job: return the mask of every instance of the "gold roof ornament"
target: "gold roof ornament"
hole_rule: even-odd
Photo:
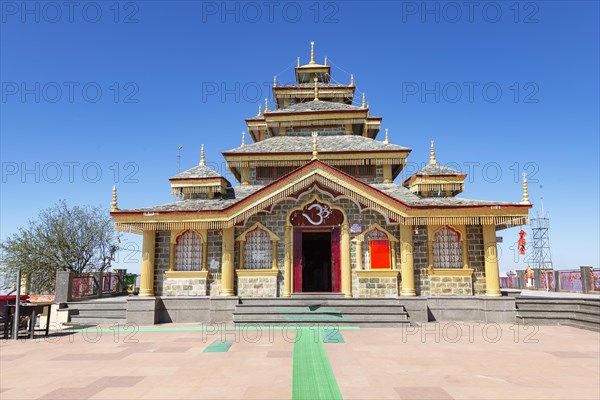
[[[242,131],[242,138],[241,147],[245,147],[245,131]]]
[[[297,67],[299,68],[301,66],[300,61],[300,57],[297,57]]]
[[[277,87],[276,75],[274,75],[273,86],[273,87]]]
[[[113,185],[112,194],[111,212],[113,211],[117,211],[119,210],[117,202],[117,192],[116,185]]]
[[[531,204],[529,197],[528,190],[528,188],[526,176],[528,174],[524,173],[523,174],[523,181],[522,185],[523,189],[523,196],[521,202],[521,204]]]
[[[319,100],[318,95],[318,80],[315,76],[314,81],[314,100],[317,101]]]
[[[367,108],[366,99],[366,95],[363,91],[362,97],[362,101],[361,108]]]
[[[435,155],[434,142],[432,139],[431,144],[430,151],[430,155],[429,164],[435,164],[437,163]]]
[[[313,153],[313,158],[311,159],[315,160],[318,159],[318,145],[317,141],[318,133],[317,131],[313,131],[312,133],[313,143],[313,150],[312,155]]]
[[[350,87],[354,87],[355,85],[354,80],[354,76],[355,75],[351,74],[350,84],[349,85]]]
[[[264,111],[265,113],[270,112],[270,111],[268,107],[268,100],[269,99],[265,98],[265,107]]]
[[[309,64],[316,64],[314,57],[314,41],[312,41],[310,42],[311,46],[311,56]]]
[[[204,144],[202,144],[201,147],[201,156],[199,165],[201,166],[205,166],[205,155]]]
[[[262,107],[260,103],[258,105],[258,112],[257,116],[259,117],[262,116]]]
[[[328,61],[327,56],[325,56],[324,61],[324,65],[327,66],[328,65]]]
[[[384,142],[385,144],[389,144],[390,143],[388,134],[388,130],[386,127],[385,132],[385,138]]]

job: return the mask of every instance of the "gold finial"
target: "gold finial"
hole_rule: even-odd
[[[318,133],[317,131],[313,131],[312,133],[313,141],[313,153],[312,151],[313,156],[312,160],[318,159],[318,145],[317,141]]]
[[[268,107],[268,100],[269,99],[265,98],[265,107],[264,112],[266,113],[270,111]]]
[[[348,86],[354,87],[355,83],[354,82],[354,77],[352,73],[351,76],[350,85]]]
[[[523,181],[522,185],[523,189],[523,198],[522,196],[521,204],[531,204],[528,193],[528,187],[526,177],[526,173],[523,173]]]
[[[318,95],[318,80],[315,76],[314,81],[314,100],[317,101],[319,100]]]
[[[204,144],[202,144],[201,147],[201,153],[200,166],[205,166],[205,155]]]
[[[328,61],[327,56],[325,56],[324,61],[324,65],[327,66],[328,65]]]
[[[309,64],[315,64],[314,55],[314,41],[311,41],[311,58]]]
[[[436,164],[437,162],[435,156],[434,142],[432,139],[431,143],[430,152],[430,158],[429,163],[432,164]]]
[[[384,142],[385,144],[389,144],[390,143],[388,134],[388,130],[386,127],[385,132],[385,138]]]
[[[245,145],[245,131],[242,131],[242,138],[241,147],[244,147]]]
[[[361,108],[367,108],[366,101],[366,95],[364,92],[362,95],[362,101]]]
[[[118,211],[119,209],[117,203],[117,192],[116,185],[114,185],[112,191],[112,196],[111,211]]]
[[[276,75],[274,76],[273,87],[276,87],[277,86]]]
[[[300,57],[297,57],[297,67],[298,67],[302,66],[300,64]]]
[[[259,102],[258,109],[258,115],[256,116],[260,116],[258,117],[262,116],[262,107],[260,103]]]

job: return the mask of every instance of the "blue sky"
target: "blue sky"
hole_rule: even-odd
[[[255,115],[277,73],[279,82],[291,82],[297,57],[308,62],[310,41],[315,40],[317,61],[328,55],[334,80],[348,83],[353,72],[358,91],[365,92],[373,114],[383,116],[383,128],[389,128],[391,141],[412,148],[409,169],[428,161],[429,141],[435,139],[438,161],[470,173],[462,197],[506,201],[521,201],[521,172],[529,172],[533,214],[541,212],[540,197],[551,218],[551,244],[555,267],[565,269],[586,265],[599,266],[599,42],[598,2],[479,2],[468,7],[464,2],[214,2],[184,1],[78,2],[70,7],[61,2],[1,2],[1,93],[0,113],[2,177],[0,237],[4,239],[40,211],[64,197],[72,204],[110,205],[112,184],[117,183],[120,208],[134,208],[173,201],[167,179],[177,172],[177,146],[182,143],[181,170],[197,164],[202,142],[206,147],[207,161],[224,170],[220,152],[239,146],[245,118]],[[517,228],[502,231],[501,272],[523,267],[523,260],[514,257]],[[139,270],[139,253],[124,251],[119,263],[131,270]],[[125,243],[139,247],[139,238],[129,234]]]

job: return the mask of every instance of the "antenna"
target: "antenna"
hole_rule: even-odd
[[[184,146],[180,144],[178,145],[177,162],[177,173],[181,172],[180,171],[180,167],[181,151],[183,147]]]

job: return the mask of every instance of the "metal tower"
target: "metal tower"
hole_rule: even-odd
[[[543,210],[543,202],[542,204],[542,217],[538,214],[536,218],[532,218],[530,222],[531,226],[533,241],[533,247],[528,261],[533,268],[546,269],[552,269],[553,267],[549,239],[549,217]]]

